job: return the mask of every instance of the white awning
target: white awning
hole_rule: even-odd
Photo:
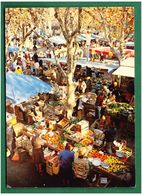
[[[118,64],[110,63],[106,64],[97,62],[89,62],[85,59],[86,60],[82,59],[84,60],[78,60],[74,63],[76,63],[76,65],[81,65],[82,67],[86,67],[86,66],[90,68],[103,69],[108,71],[108,73],[112,73],[112,71],[116,70],[119,66]],[[49,61],[54,63],[56,62],[54,58],[39,58],[42,60]],[[65,58],[60,58],[58,59],[60,63],[65,63],[65,64],[67,63],[67,59]]]
[[[131,77],[134,78],[135,76],[135,74],[134,67],[120,66],[117,70],[112,73],[114,75],[123,76],[127,77]]]
[[[127,58],[121,62],[121,65],[124,66],[131,67],[135,67],[135,62],[134,57],[130,57],[128,58]]]

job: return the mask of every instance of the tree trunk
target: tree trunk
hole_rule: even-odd
[[[67,82],[67,118],[70,119],[72,118],[73,111],[73,107],[74,108],[76,104],[75,95],[76,84],[73,80],[75,67],[74,57],[73,46],[73,42],[71,41],[72,42],[68,45],[67,50],[67,57],[68,55],[67,60],[68,69]]]

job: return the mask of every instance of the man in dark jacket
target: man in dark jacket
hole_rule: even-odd
[[[70,146],[67,142],[65,149],[66,150],[62,150],[59,155],[60,167],[60,173],[63,183],[66,187],[67,184],[68,186],[72,178],[72,164],[74,161],[74,153],[70,151]]]

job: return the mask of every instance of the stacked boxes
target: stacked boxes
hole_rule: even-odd
[[[46,171],[49,175],[53,175],[56,174],[54,175],[58,174],[59,170],[59,163],[58,156],[55,156],[46,160]]]

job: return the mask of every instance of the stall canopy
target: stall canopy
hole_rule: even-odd
[[[26,101],[31,97],[38,94],[39,93],[47,93],[51,91],[52,89],[52,88],[49,84],[44,82],[38,78],[30,75],[19,75],[15,73],[11,72],[7,72],[6,75],[6,99],[12,100],[13,103],[16,104],[20,103],[24,101]]]
[[[96,48],[90,48],[90,52],[93,52],[94,51],[98,53],[103,53],[103,55],[109,55],[111,51],[110,48],[111,47],[100,47]],[[135,53],[134,54],[134,50],[130,49],[124,49],[124,55],[131,57],[134,57]],[[114,53],[113,56],[115,56]]]
[[[48,39],[53,43],[57,44],[58,45],[62,44],[66,44],[66,41],[64,37],[62,36],[53,36],[50,38]]]
[[[83,42],[85,40],[86,42],[87,37],[86,39],[86,34],[82,34],[77,37],[80,38]],[[91,35],[90,39],[93,40],[94,39],[98,39],[102,37],[97,35],[92,34]]]
[[[66,44],[66,40],[65,40],[64,36],[53,36],[50,38],[48,39],[53,43],[57,44],[58,45],[62,44]],[[86,41],[86,34],[81,34],[77,36],[77,40],[78,42],[82,41]],[[92,34],[91,35],[91,40],[98,38],[100,38],[100,36]]]
[[[81,65],[82,67],[86,67],[86,66],[91,68],[102,69],[107,70],[109,74],[110,73],[111,73],[119,67],[118,63],[116,63],[112,62],[107,64],[103,63],[95,62],[89,62],[85,59],[81,59],[76,61],[76,65]],[[40,59],[54,63],[56,63],[55,59],[53,58],[40,58]],[[59,58],[59,63],[63,63],[65,64],[67,63],[67,59],[65,58]]]
[[[117,70],[113,72],[113,75],[123,76],[127,77],[131,77],[134,78],[135,76],[135,70],[134,59],[135,58],[132,57],[128,58],[123,61],[122,61],[121,65]]]

